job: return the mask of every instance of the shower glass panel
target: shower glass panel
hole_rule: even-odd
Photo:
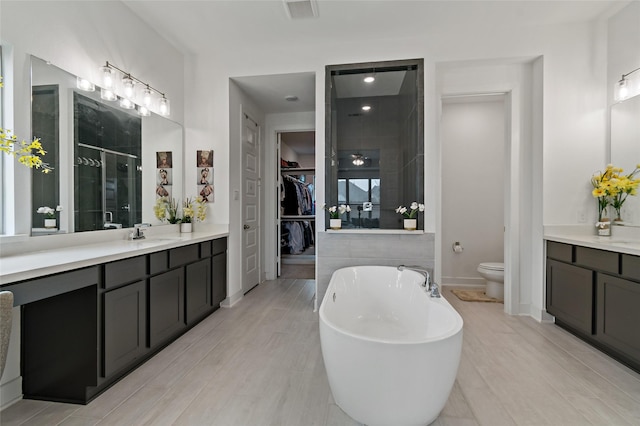
[[[127,228],[141,222],[141,174],[140,159],[128,154],[115,152],[96,147],[80,144],[77,148],[75,183],[75,231],[80,231]]]

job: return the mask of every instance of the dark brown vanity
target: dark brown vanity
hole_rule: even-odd
[[[226,296],[227,266],[227,237],[222,237],[176,247],[160,249],[135,256],[70,271],[4,285],[1,289],[13,291],[16,305],[21,305],[21,366],[24,398],[79,403],[88,402],[218,308]]]
[[[640,256],[552,241],[547,241],[546,290],[546,310],[555,317],[556,324],[583,339],[636,371],[640,372]]]

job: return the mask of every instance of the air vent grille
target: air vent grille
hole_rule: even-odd
[[[314,18],[318,16],[317,9],[317,5],[315,0],[283,0],[285,9],[287,16],[291,19],[299,19]]]

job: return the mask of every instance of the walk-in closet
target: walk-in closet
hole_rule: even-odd
[[[279,259],[278,276],[285,278],[314,278],[316,257],[315,242],[316,225],[315,220],[316,209],[315,194],[315,131],[298,131],[279,133],[279,201]]]

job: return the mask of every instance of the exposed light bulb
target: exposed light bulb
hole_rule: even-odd
[[[362,166],[364,163],[364,159],[362,155],[361,154],[357,154],[353,157],[355,157],[352,161],[352,163],[356,166]]]
[[[143,89],[142,94],[142,103],[147,109],[150,108],[153,100],[153,91],[149,88],[148,84],[147,87]]]
[[[122,78],[123,91],[126,98],[132,99],[134,95],[135,91],[134,90],[135,83],[133,79],[128,75]]]
[[[138,113],[142,116],[150,116],[151,112],[150,111],[147,107],[143,105],[139,105],[137,108]]]
[[[102,88],[101,91],[101,99],[108,101],[113,101],[117,100],[117,96],[116,95],[112,90],[107,90],[109,89]]]
[[[89,81],[80,77],[77,77],[77,88],[82,90],[85,91],[91,92],[95,91],[95,85]]]
[[[618,82],[617,99],[621,101],[626,99],[629,95],[629,90],[627,82],[627,81],[624,77]]]
[[[120,107],[124,108],[125,109],[131,109],[135,108],[135,104],[130,99],[126,98],[121,98],[120,101]]]
[[[164,116],[169,116],[170,114],[170,103],[168,99],[163,96],[160,100],[159,103],[159,113]]]
[[[103,66],[105,67],[101,67],[102,79],[103,85],[102,83],[103,88],[108,89],[110,89],[109,90],[114,88],[114,77],[115,75],[113,70],[107,66]]]

